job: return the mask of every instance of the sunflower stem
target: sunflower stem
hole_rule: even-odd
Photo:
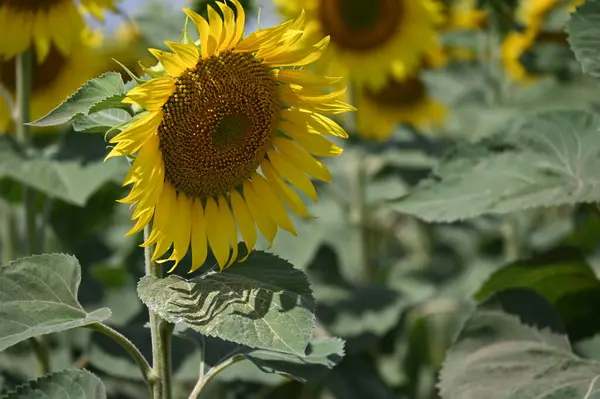
[[[219,364],[212,368],[205,374],[203,367],[201,369],[202,373],[200,376],[189,397],[189,399],[198,399],[200,395],[209,382],[218,374],[230,366],[240,361],[245,359],[244,356],[236,355],[231,357]]]
[[[33,50],[30,49],[25,52],[18,55],[16,59],[16,109],[14,110],[16,134],[18,141],[25,150],[30,146],[30,126],[26,124],[30,119],[30,107],[31,87],[33,63]],[[26,213],[27,248],[26,250],[28,254],[34,254],[37,250],[37,235],[35,205],[35,192],[23,184],[23,201]]]
[[[152,399],[172,399],[172,377],[171,354],[171,341],[174,325],[163,320],[155,313],[149,309],[149,321],[151,333],[153,364],[153,369],[156,379],[150,380],[152,391]],[[162,278],[162,270],[160,266],[152,260],[153,245],[145,246],[145,275],[158,278]],[[147,241],[150,235],[150,227],[149,225],[144,228],[144,241]]]

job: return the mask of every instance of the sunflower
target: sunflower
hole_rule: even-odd
[[[48,55],[52,44],[64,55],[70,54],[80,41],[80,36],[84,31],[85,25],[81,14],[77,7],[75,0],[1,0],[0,5],[0,26],[2,30],[0,37],[0,58],[8,59],[24,52],[32,46],[35,46],[38,61],[43,62]],[[101,19],[103,9],[114,9],[115,0],[81,0],[82,7]]]
[[[402,79],[408,76],[418,68],[423,55],[438,42],[437,27],[442,22],[442,9],[440,4],[434,0],[275,0],[282,14],[297,13],[300,8],[305,8],[307,16],[307,31],[311,34],[322,37],[328,34],[331,38],[329,50],[322,60],[326,70],[349,78],[359,86],[367,85],[375,89],[385,84],[386,75],[390,74],[397,79]]]
[[[35,63],[33,69],[32,90],[30,102],[31,118],[35,120],[43,116],[58,105],[70,94],[76,90],[85,82],[103,72],[109,67],[106,59],[100,56],[99,49],[102,38],[99,34],[87,32],[77,46],[73,54],[66,56],[53,47],[42,63]],[[0,84],[7,90],[9,95],[14,99],[16,86],[15,75],[15,58],[0,63]],[[5,97],[0,94],[0,134],[12,131],[12,120],[9,106],[5,101]],[[37,131],[47,131],[49,128],[33,128]]]
[[[209,247],[222,269],[237,259],[238,231],[250,254],[256,242],[258,230],[272,244],[279,227],[296,234],[285,206],[300,216],[311,216],[291,184],[316,202],[317,194],[308,176],[327,182],[332,178],[326,166],[311,156],[338,156],[343,150],[322,136],[348,137],[343,129],[320,112],[336,114],[355,109],[340,100],[345,89],[331,91],[331,84],[339,80],[313,74],[300,68],[320,58],[330,40],[326,37],[308,47],[293,47],[304,33],[305,14],[275,27],[259,30],[243,39],[245,13],[237,0],[231,0],[237,12],[221,3],[217,3],[223,15],[223,20],[212,7],[208,11],[208,22],[190,9],[183,9],[196,26],[200,37],[198,44],[166,42],[173,52],[148,49],[165,69],[163,73],[130,90],[123,101],[147,110],[127,128],[109,141],[115,145],[107,157],[137,155],[123,185],[133,184],[131,191],[122,201],[134,205],[132,218],[136,223],[128,234],[135,234],[151,223],[153,228],[143,246],[155,245],[152,259],[158,260],[172,247],[171,255],[158,261],[174,261],[174,269],[191,247],[193,272],[203,264]]]
[[[390,77],[384,87],[378,90],[366,88],[357,91],[356,95],[357,117],[357,131],[363,138],[380,141],[388,139],[397,125],[401,123],[410,124],[418,128],[435,127],[439,126],[443,121],[447,111],[445,107],[430,97],[425,86],[418,73],[402,81]]]
[[[462,30],[481,30],[487,23],[487,15],[485,11],[477,8],[477,2],[474,0],[443,0],[444,10],[444,20],[441,27],[443,31]]]

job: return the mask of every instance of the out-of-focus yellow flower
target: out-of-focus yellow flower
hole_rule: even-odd
[[[128,234],[135,234],[152,222],[152,231],[144,246],[156,244],[152,258],[160,262],[174,261],[173,269],[192,248],[192,272],[204,264],[209,247],[221,268],[231,265],[238,257],[238,231],[250,253],[255,246],[258,229],[271,244],[279,227],[295,234],[295,229],[285,207],[301,216],[311,217],[292,185],[316,202],[317,195],[309,176],[330,182],[331,176],[325,165],[312,156],[338,156],[343,150],[328,140],[326,136],[348,137],[342,128],[321,113],[338,114],[355,109],[339,99],[345,90],[332,91],[332,85],[341,79],[320,76],[301,68],[319,59],[330,40],[324,37],[312,46],[293,48],[304,32],[305,14],[271,28],[259,30],[244,38],[245,13],[237,0],[230,0],[238,14],[225,4],[217,2],[224,19],[212,8],[208,8],[208,21],[190,9],[183,9],[198,29],[201,44],[165,42],[172,52],[149,49],[163,67],[155,70],[152,79],[130,90],[123,102],[137,105],[146,110],[137,120],[109,141],[114,146],[107,157],[137,155],[123,185],[133,185],[128,196],[120,201],[134,206],[132,218],[136,223]],[[172,248],[170,255],[162,257]]]
[[[101,34],[86,32],[83,39],[78,44],[71,55],[66,56],[53,47],[43,62],[34,64],[33,73],[31,103],[31,116],[32,120],[38,119],[60,104],[69,95],[75,91],[85,82],[103,72],[107,67],[107,59],[99,55],[99,47],[101,40]],[[15,58],[0,63],[0,83],[14,99],[15,93]],[[13,130],[11,111],[3,96],[0,96],[0,133],[6,133]],[[47,131],[47,128],[34,128],[34,131]]]
[[[424,54],[438,43],[437,27],[442,23],[442,5],[434,0],[275,0],[281,13],[288,16],[298,13],[300,9],[306,10],[307,26],[306,24],[307,40],[311,42],[313,36],[320,37],[329,36],[331,41],[328,51],[322,59],[322,67],[333,74],[345,76],[359,86],[367,85],[375,89],[386,84],[386,76],[391,75],[398,79],[406,78],[417,69]]]
[[[85,31],[85,25],[76,0],[1,0],[0,5],[0,59],[9,59],[25,51],[31,47],[35,47],[38,62],[44,62],[50,51],[53,44],[62,55],[68,55],[80,45],[81,36]],[[104,9],[114,10],[115,0],[81,0],[81,6],[100,19]]]
[[[429,97],[426,87],[417,73],[407,79],[400,81],[389,79],[384,87],[378,90],[373,90],[369,88],[365,88],[356,92],[357,120],[357,130],[360,136],[367,139],[381,141],[388,139],[397,125],[401,123],[407,123],[419,128],[438,127],[442,124],[447,113],[447,109],[440,103]]]

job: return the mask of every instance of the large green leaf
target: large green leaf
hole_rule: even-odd
[[[3,396],[2,399],[29,399],[33,398],[38,399],[107,399],[106,392],[101,380],[93,374],[85,370],[68,369],[52,374],[44,376],[37,380],[30,382]]]
[[[28,338],[83,326],[102,321],[110,317],[110,309],[102,308],[90,313],[86,312],[77,300],[77,295],[81,277],[80,265],[75,257],[62,254],[45,254],[20,259],[0,267],[0,351]]]
[[[442,399],[471,399],[475,398],[502,399],[600,399],[600,363],[579,358],[572,353],[570,345],[565,336],[523,325],[517,317],[495,310],[478,310],[467,322],[456,343],[448,353],[441,372],[439,386]]]
[[[514,288],[527,288],[536,292],[554,306],[564,320],[571,339],[579,339],[590,336],[600,332],[600,321],[597,316],[596,304],[600,299],[600,283],[595,273],[578,251],[566,248],[558,248],[526,260],[518,261],[500,269],[491,275],[475,295],[476,300],[483,302],[493,295],[504,290]]]
[[[73,157],[69,158],[52,159],[44,157],[32,158],[26,156],[7,138],[1,138],[0,143],[0,176],[6,176],[32,187],[50,196],[55,197],[76,205],[84,205],[90,196],[106,182],[111,180],[116,176],[123,176],[128,164],[122,160],[112,160],[104,164],[101,160],[95,161],[87,161]]]
[[[77,91],[57,107],[41,118],[29,124],[36,126],[53,126],[65,123],[80,115],[85,115],[97,104],[101,103],[110,98],[114,98],[124,93],[124,85],[120,73],[114,72],[108,72],[83,84]],[[98,106],[94,109],[98,110]]]
[[[534,114],[519,118],[511,123],[506,131],[492,142],[461,147],[441,162],[431,178],[421,183],[407,196],[392,203],[393,208],[400,212],[414,215],[428,221],[449,222],[489,214],[503,214],[534,207],[542,207],[598,201],[600,197],[600,180],[597,172],[600,168],[600,141],[598,137],[600,117],[587,111],[554,111]]]
[[[573,51],[576,57],[582,66],[583,72],[587,73],[597,78],[600,77],[600,1],[594,0],[589,0],[577,8],[571,17],[567,24],[568,40]]]
[[[88,114],[79,116],[74,119],[72,123],[73,129],[76,131],[90,133],[103,133],[112,128],[123,124],[132,119],[131,115],[125,110],[116,108],[111,108]]]
[[[222,272],[211,272],[200,277],[187,280],[181,277],[173,275],[163,279],[146,276],[141,279],[138,285],[138,293],[143,302],[152,310],[168,321],[175,323],[182,323],[203,334],[220,338],[252,347],[297,354],[303,356],[314,326],[314,310],[315,306],[306,276],[287,262],[274,255],[256,251],[244,262],[235,264]]]

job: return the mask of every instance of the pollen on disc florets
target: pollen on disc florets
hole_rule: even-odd
[[[221,195],[238,186],[256,171],[275,135],[280,107],[275,77],[250,54],[228,51],[199,61],[194,69],[189,69],[176,79],[176,90],[163,107],[164,116],[159,128],[160,148],[164,162],[166,179],[172,183],[177,190],[189,196],[199,198]]]

